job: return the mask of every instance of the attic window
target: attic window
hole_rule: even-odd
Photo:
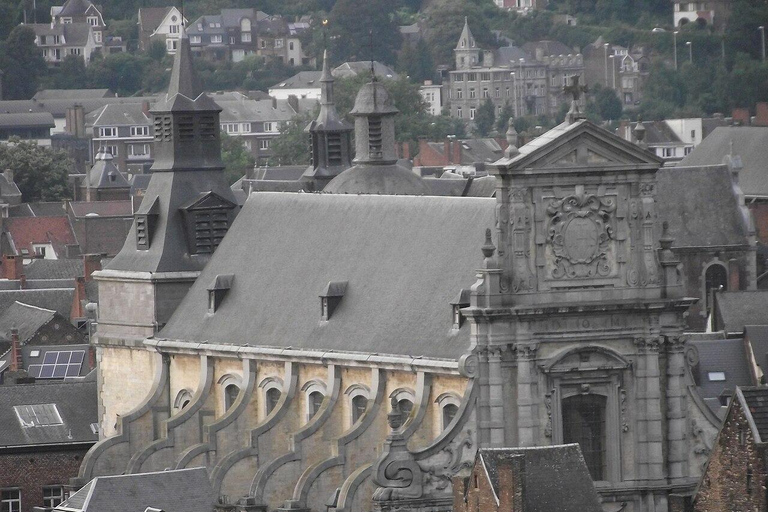
[[[213,192],[204,192],[186,205],[180,208],[186,224],[189,250],[191,254],[212,254],[221,242],[229,227],[229,213],[237,205]]]
[[[22,427],[26,428],[62,425],[63,422],[55,404],[35,404],[33,405],[22,405],[14,406],[14,410]]]
[[[725,373],[723,372],[708,372],[708,380],[711,382],[722,382],[726,380]]]
[[[383,158],[382,151],[382,135],[381,118],[376,116],[371,116],[368,120],[369,134],[369,154],[371,159],[379,159]]]
[[[321,320],[325,322],[329,320],[340,303],[345,293],[348,282],[344,281],[345,282],[329,282],[323,291],[320,296],[321,302]]]
[[[464,321],[464,317],[461,312],[461,309],[470,305],[470,290],[466,289],[462,289],[453,301],[451,301],[452,311],[453,329],[460,329],[462,326]]]
[[[136,245],[138,250],[149,250],[159,214],[159,199],[156,197],[149,209],[145,212],[136,212],[135,217]]]
[[[224,275],[217,275],[208,290],[208,312],[212,314],[218,310],[224,298],[231,288],[234,280],[234,275],[228,274]]]

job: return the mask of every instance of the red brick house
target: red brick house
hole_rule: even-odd
[[[578,444],[525,448],[503,448],[479,449],[469,478],[457,477],[453,479],[454,512],[548,512],[556,510],[560,512],[602,512],[600,501]]]
[[[679,510],[691,510],[695,512],[736,511],[765,512],[768,508],[766,492],[766,440],[768,440],[768,387],[746,387],[737,389],[728,409],[724,423],[715,442],[707,465],[691,506]]]

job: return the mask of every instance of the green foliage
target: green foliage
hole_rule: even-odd
[[[58,69],[50,70],[45,85],[52,88],[63,89],[73,89],[86,88],[88,85],[86,67],[82,56],[68,55],[62,61]]]
[[[105,22],[108,28],[108,32],[110,36],[121,37],[123,42],[125,42],[128,46],[129,50],[135,50],[138,46],[138,27],[137,14],[133,13],[131,17],[127,19],[111,20],[106,20]]]
[[[420,39],[416,45],[412,45],[407,42],[404,43],[398,57],[398,61],[397,68],[399,72],[409,77],[411,81],[418,83],[422,83],[426,80],[431,80],[434,75],[434,66],[431,54],[429,48],[424,40]]]
[[[445,0],[441,2],[432,2],[426,9],[424,13],[425,21],[423,26],[428,27],[425,37],[426,44],[431,50],[433,62],[437,65],[454,65],[454,55],[453,51],[459,39],[466,17],[473,35],[481,48],[492,48],[498,45],[489,25],[490,16],[486,17],[483,8],[476,2],[469,0]],[[495,17],[499,19],[506,19],[507,15],[494,7],[496,11]]]
[[[484,137],[488,136],[495,122],[495,108],[490,98],[486,98],[486,99],[477,110],[474,121],[477,135]]]
[[[92,61],[87,68],[88,81],[91,87],[108,88],[122,96],[127,96],[143,89],[144,74],[149,66],[156,63],[146,56],[127,53],[117,53]]]
[[[246,148],[242,140],[238,137],[232,137],[221,132],[222,159],[225,165],[225,174],[229,184],[232,184],[248,173],[255,166],[255,159]]]
[[[272,159],[276,165],[308,165],[310,162],[309,139],[309,134],[304,131],[307,125],[316,117],[316,113],[305,113],[302,115],[296,115],[288,122],[282,125],[280,136],[273,140],[271,146],[273,153]]]
[[[592,97],[595,104],[596,111],[602,120],[616,120],[621,118],[622,112],[622,103],[615,91],[610,88],[601,86],[601,84],[597,84],[594,88]]]
[[[67,180],[68,173],[74,164],[64,151],[38,146],[35,141],[23,141],[12,137],[7,144],[0,145],[0,168],[14,170],[14,179],[22,194],[23,202],[40,201],[57,201],[70,197]]]
[[[396,0],[337,0],[329,16],[328,32],[330,49],[333,62],[369,60],[373,59],[388,64],[394,64],[396,60],[395,55],[401,44],[401,38],[396,19]]]
[[[33,30],[27,26],[20,25],[13,29],[7,39],[2,46],[0,56],[0,68],[4,70],[3,81],[3,93],[4,99],[30,99],[38,89],[42,75],[46,72],[46,65],[38,47],[35,43],[35,35]]]
[[[159,62],[163,60],[166,57],[167,53],[166,45],[160,40],[155,40],[150,43],[149,48],[147,48],[147,55],[153,60]]]
[[[497,117],[496,122],[496,131],[500,134],[505,134],[508,128],[509,119],[513,117],[514,113],[513,106],[508,102],[506,102],[501,112]]]

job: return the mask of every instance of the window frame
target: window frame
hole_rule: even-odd
[[[366,386],[361,384],[351,384],[344,393],[347,395],[347,404],[349,408],[349,416],[348,414],[350,428],[358,424],[370,407],[372,398],[370,389]],[[365,409],[358,415],[356,414],[357,408],[355,401],[362,396],[366,401]]]
[[[43,506],[50,508],[54,508],[61,504],[64,500],[64,487],[61,485],[49,485],[47,486],[43,486],[42,490],[43,494]],[[47,491],[52,495],[46,496]],[[54,495],[54,491],[56,494]]]
[[[279,403],[284,391],[283,380],[276,376],[270,376],[263,379],[259,384],[259,386],[262,390],[261,394],[262,398],[263,406],[261,410],[264,418],[268,416],[278,409]],[[280,394],[280,396],[272,408],[270,408],[270,404],[268,398],[269,392],[276,389]]]
[[[312,379],[304,384],[301,389],[304,396],[304,407],[306,423],[310,423],[320,412],[326,399],[328,398],[327,391],[327,385],[322,381],[318,379]],[[318,393],[323,396],[322,402],[318,405],[317,409],[313,410],[312,394]]]
[[[22,496],[21,489],[17,487],[0,488],[0,509],[4,512],[21,512],[22,508]],[[5,493],[16,493],[16,497],[6,497]],[[16,507],[11,506],[13,503],[17,503]]]
[[[438,407],[437,407],[439,418],[440,432],[447,430],[449,427],[459,415],[462,399],[458,394],[450,392],[445,392],[438,396],[435,401]],[[449,423],[446,423],[445,410],[448,406],[457,408]]]

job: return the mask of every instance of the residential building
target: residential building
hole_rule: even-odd
[[[545,8],[548,4],[548,0],[494,0],[495,5],[499,8],[509,10],[515,11],[522,14],[526,14],[531,12],[534,10]]]
[[[51,146],[51,131],[55,126],[53,116],[48,112],[33,113],[6,114],[0,113],[0,141],[7,141],[11,137],[17,137],[23,140],[34,141],[40,146]]]
[[[271,97],[279,99],[288,99],[291,95],[301,99],[312,99],[319,100],[321,95],[320,71],[301,71],[295,75],[269,88],[268,92]],[[346,62],[331,70],[332,75],[335,79],[356,76],[361,73],[369,75],[372,65],[370,61],[364,62],[357,61],[353,62]],[[397,73],[388,66],[377,61],[373,61],[374,74],[381,79],[398,79]]]
[[[50,509],[59,505],[67,497],[69,480],[77,475],[78,467],[88,449],[98,441],[98,420],[95,378],[76,381],[40,382],[0,386],[0,506],[4,510],[16,512],[33,512],[38,506]]]
[[[688,136],[684,141],[666,121],[643,121],[639,123],[633,123],[626,121],[622,121],[617,132],[623,139],[636,143],[641,142],[638,137],[642,138],[642,143],[659,157],[670,163],[679,162],[693,150],[694,144]],[[675,127],[680,127],[681,123],[676,123]]]
[[[98,6],[87,0],[66,0],[62,6],[51,6],[51,17],[53,25],[64,25],[69,24],[76,25],[83,24],[92,27],[94,39],[97,47],[101,47],[105,39],[104,34],[106,27],[102,13]]]
[[[423,100],[427,105],[426,110],[429,114],[437,116],[442,114],[443,106],[443,87],[440,85],[434,84],[429,80],[419,87],[419,92]]]
[[[42,52],[42,56],[48,64],[55,65],[60,64],[65,57],[73,55],[82,57],[87,66],[94,51],[102,46],[102,42],[97,42],[95,35],[102,33],[95,31],[93,26],[86,23],[52,23],[50,24],[34,24],[28,25],[35,31],[35,42]]]
[[[158,41],[165,45],[167,53],[171,55],[175,54],[182,27],[187,25],[187,19],[183,17],[178,8],[174,6],[167,7],[141,7],[138,12],[139,38],[139,49],[144,52],[148,51],[152,42]]]
[[[149,115],[149,101],[139,103],[119,104],[108,104],[90,113],[85,117],[86,131],[92,132],[91,145],[91,154],[96,155],[103,149],[112,155],[112,163],[123,173],[129,177],[135,174],[143,174],[153,161],[153,141],[151,121]]]
[[[681,27],[687,23],[694,22],[701,27],[712,26],[716,29],[721,29],[726,26],[732,7],[732,2],[729,0],[718,0],[696,1],[690,2],[679,0],[674,0],[673,5],[673,22],[675,27]]]
[[[578,444],[522,448],[483,448],[478,450],[469,477],[453,479],[453,512],[547,512],[555,510],[562,512],[602,512],[603,509]]]
[[[82,178],[76,188],[75,200],[86,201],[128,201],[130,197],[130,183],[115,165],[113,155],[103,146],[96,155],[94,164]]]
[[[490,99],[499,115],[507,104],[512,107],[515,117],[530,115],[554,115],[562,105],[570,105],[570,96],[565,95],[563,88],[571,83],[573,77],[583,77],[584,67],[582,56],[570,50],[560,43],[549,41],[530,43],[524,48],[509,46],[494,51],[479,49],[466,21],[455,51],[456,70],[449,72],[448,100],[451,116],[472,121],[481,104]]]
[[[738,387],[728,408],[724,422],[711,449],[710,457],[700,481],[696,494],[688,504],[687,510],[698,512],[711,512],[723,510],[751,510],[763,512],[768,506],[766,502],[765,480],[768,475],[765,464],[765,443],[764,438],[768,438],[768,424],[765,419],[768,414],[768,387]]]
[[[21,256],[27,264],[32,258],[57,259],[68,257],[77,244],[69,219],[63,213],[59,216],[39,217],[11,217],[2,219],[3,254],[11,254]]]

